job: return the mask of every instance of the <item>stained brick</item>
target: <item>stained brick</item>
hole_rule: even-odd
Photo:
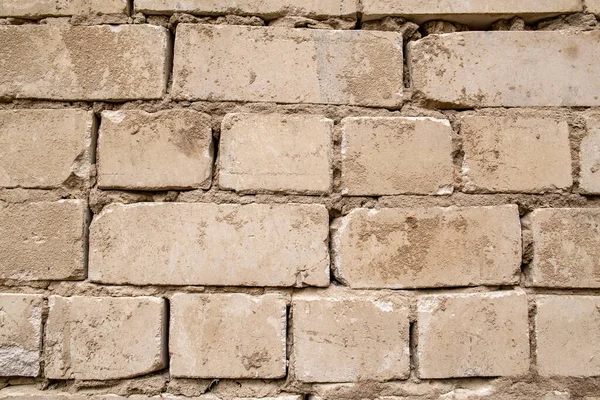
[[[3,0],[0,4],[0,17],[11,17],[40,18],[48,16],[67,16],[79,14],[96,13],[108,14],[115,13],[126,13],[128,8],[127,5],[127,0],[69,0],[65,1],[49,0]]]
[[[582,139],[580,153],[580,191],[585,194],[600,194],[600,118],[587,118],[587,135]]]

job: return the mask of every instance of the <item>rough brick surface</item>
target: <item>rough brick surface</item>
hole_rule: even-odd
[[[593,296],[564,296],[538,296],[536,303],[535,329],[536,343],[537,369],[539,374],[545,376],[600,376],[600,345],[598,341],[598,332],[600,328],[600,298]]]
[[[67,16],[79,14],[94,13],[101,13],[106,14],[127,12],[127,0],[26,0],[3,0],[0,4],[0,17],[14,17],[37,18],[48,16]]]
[[[521,259],[521,240],[519,214],[516,206],[496,207],[407,209],[382,209],[378,210],[356,209],[334,223],[332,236],[333,268],[336,278],[354,288],[407,288],[515,284],[519,279]]]
[[[182,100],[245,101],[297,103],[345,104],[388,107],[399,107],[402,99],[403,75],[402,36],[398,33],[386,32],[303,30],[281,28],[196,25],[183,24],[178,26],[175,47],[173,97]]]
[[[283,1],[275,0],[151,0],[136,0],[135,5],[136,11],[141,11],[147,13],[163,13],[184,12],[203,15],[221,15],[230,14],[255,15],[270,19],[287,15],[296,15],[312,17],[342,16],[347,17],[355,17],[357,11],[355,2],[351,0],[289,0]]]
[[[528,275],[532,286],[574,288],[600,288],[600,234],[598,230],[600,225],[600,209],[539,209],[534,211],[528,216],[526,221],[531,229],[533,242],[533,259],[529,267]]]
[[[55,188],[63,185],[80,186],[89,183],[92,153],[92,131],[94,123],[92,113],[82,110],[9,110],[0,112],[0,187],[47,188]]]
[[[162,189],[209,188],[211,183],[213,157],[211,119],[208,115],[190,110],[167,110],[151,114],[143,111],[103,111],[98,144],[98,186],[102,188],[119,188],[143,190]]]
[[[379,18],[389,15],[405,16],[419,23],[429,20],[453,20],[474,26],[486,25],[500,18],[509,18],[515,15],[524,16],[527,20],[538,19],[546,16],[564,13],[577,12],[582,10],[582,4],[580,0],[553,0],[549,1],[527,0],[498,0],[491,2],[487,0],[369,0],[363,0],[363,16],[364,20]]]
[[[580,191],[587,194],[600,194],[600,118],[587,118],[587,135],[582,139],[580,153],[580,161],[581,165],[580,176]]]
[[[281,295],[273,294],[254,296],[243,294],[219,294],[199,295],[177,294],[172,298],[170,341],[171,363],[171,375],[177,377],[218,378],[256,378],[271,379],[284,377],[286,373],[286,301]]]
[[[46,325],[44,345],[45,349],[45,377],[52,379],[86,379],[103,380],[133,377],[162,369],[167,365],[166,345],[167,313],[165,300],[160,298],[146,297],[123,298],[105,297],[69,297],[51,296],[49,300],[49,313]]]
[[[332,290],[328,291],[312,291],[294,295],[292,302],[292,323],[294,346],[293,362],[295,374],[300,381],[309,382],[326,382],[381,381],[407,378],[409,371],[409,327],[407,299],[399,295],[385,292],[375,293]]]
[[[84,234],[87,215],[87,208],[84,202],[79,200],[64,200],[56,202],[48,202],[12,204],[0,208],[0,279],[11,279],[23,281],[77,279],[83,279],[85,275],[84,266],[84,251],[86,244]]]
[[[116,205],[107,207],[92,223],[90,237],[90,255],[89,278],[97,282],[125,284],[262,286],[285,286],[304,285],[327,286],[329,282],[329,259],[327,246],[329,221],[327,210],[322,205],[245,205],[179,204],[141,204],[128,206]]]
[[[600,0],[584,0],[584,2],[587,7],[587,11],[593,13],[597,15],[600,15]]]
[[[253,193],[267,191],[275,192],[321,194],[327,193],[331,190],[332,180],[331,159],[332,155],[332,137],[333,121],[320,116],[304,115],[294,115],[290,116],[275,114],[264,115],[254,114],[229,114],[223,120],[220,139],[219,168],[219,184],[221,188]]]
[[[443,108],[459,108],[504,106],[509,107],[536,106],[600,106],[600,82],[597,78],[600,68],[597,60],[600,56],[600,31],[584,32],[558,31],[554,32],[471,32],[442,35],[433,35],[409,44],[409,59],[413,86],[418,95]]]
[[[452,194],[454,168],[452,162],[452,130],[448,121],[429,118],[388,118],[384,117],[368,118],[348,118],[342,121],[342,192],[351,195],[439,194]]]
[[[38,376],[40,368],[40,353],[42,342],[42,317],[43,297],[39,295],[9,294],[0,294],[0,376],[23,376],[34,377]]]
[[[151,25],[97,26],[74,26],[59,24],[48,25],[0,26],[0,88],[0,98],[32,98],[66,100],[105,100],[156,99],[161,97],[165,91],[168,71],[167,56],[169,41],[166,29]]]
[[[559,121],[548,118],[523,118],[511,116],[500,117],[470,116],[462,119],[461,126],[461,136],[463,140],[464,159],[462,169],[462,177],[465,184],[465,190],[469,192],[501,192],[544,193],[568,188],[572,185],[569,129],[566,121]]]
[[[418,341],[417,355],[418,359],[418,376],[423,379],[481,376],[509,376],[526,374],[529,368],[528,308],[526,294],[519,292],[492,292],[488,293],[445,295],[431,295],[419,297],[417,321]]]

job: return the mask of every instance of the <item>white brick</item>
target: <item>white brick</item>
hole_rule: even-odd
[[[98,13],[106,14],[127,13],[127,0],[63,0],[59,1],[55,0],[3,0],[0,3],[0,17],[12,17],[39,18],[49,16],[67,16],[79,14]]]
[[[403,84],[402,36],[395,32],[337,31],[239,26],[220,26],[197,24],[180,24],[177,29],[173,83],[173,98],[180,100],[242,101],[296,103],[344,104],[396,108],[401,105]]]
[[[331,162],[333,121],[320,116],[271,114],[267,115],[251,114],[228,114],[223,121],[220,139],[219,168],[219,186],[224,189],[231,189],[243,192],[278,192],[316,194],[325,194],[331,190],[332,180]]]

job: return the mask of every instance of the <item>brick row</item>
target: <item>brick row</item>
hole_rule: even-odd
[[[0,17],[9,17],[40,18],[50,16],[67,16],[92,13],[110,14],[127,13],[128,9],[128,0],[68,0],[64,1],[48,0],[3,0],[0,4]]]
[[[189,378],[277,379],[287,375],[287,300],[280,294],[253,295],[235,293],[221,294],[175,294],[168,307],[166,299],[151,297],[49,297],[42,353],[42,295],[0,294],[3,323],[0,327],[0,354],[1,376],[39,376],[42,356],[44,360],[44,376],[51,379],[105,380],[132,377],[168,368],[172,377]],[[295,376],[301,383],[403,380],[408,378],[410,366],[409,332],[410,300],[404,292],[370,292],[333,288],[325,291],[310,290],[294,294],[291,301],[291,362]],[[521,290],[491,292],[417,295],[414,357],[418,376],[423,379],[511,376],[528,374],[530,367],[529,313],[527,296]],[[600,298],[596,296],[558,295],[532,296],[535,310],[536,369],[541,376],[597,376],[600,372],[600,347],[594,337],[600,326]],[[170,306],[170,323],[166,318]]]

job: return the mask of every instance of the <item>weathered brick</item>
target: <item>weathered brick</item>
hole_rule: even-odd
[[[417,95],[430,101],[439,107],[459,108],[504,106],[509,107],[532,106],[600,106],[600,81],[596,78],[600,73],[600,64],[596,63],[600,56],[600,31],[584,32],[562,31],[540,32],[467,32],[448,35],[431,35],[421,40],[409,44],[409,58],[412,82]]]
[[[600,0],[584,0],[588,12],[593,13],[597,15],[600,15]]]
[[[543,376],[579,376],[584,377],[600,375],[600,344],[598,340],[598,333],[600,329],[600,297],[588,296],[563,296],[538,296],[536,300],[537,311],[535,318],[535,326],[537,366],[538,373]]]
[[[103,380],[133,377],[165,368],[167,361],[166,339],[167,335],[167,313],[165,300],[161,298],[145,297],[124,298],[110,297],[70,297],[50,296],[49,301],[49,313],[45,331],[45,376],[50,379],[86,379]]]
[[[343,291],[338,289],[330,291],[310,291],[294,295],[292,302],[293,349],[294,353],[293,360],[296,378],[305,382],[328,382],[381,381],[406,378],[409,373],[409,324],[407,299],[397,294],[384,292],[376,293]]]
[[[92,146],[93,114],[86,110],[12,110],[0,111],[0,187],[47,188],[56,188],[63,185],[78,186],[89,183],[91,166]]]
[[[379,18],[386,16],[401,16],[409,18],[419,24],[429,20],[445,20],[456,21],[478,27],[488,25],[501,18],[510,18],[516,15],[523,17],[528,21],[533,21],[553,15],[582,11],[582,5],[581,0],[552,0],[548,1],[530,0],[496,0],[492,2],[488,0],[425,0],[363,0],[363,20],[367,20]]]
[[[304,285],[327,286],[329,282],[328,230],[329,226],[328,212],[323,205],[232,205],[164,203],[160,204],[116,205],[108,206],[92,223],[90,237],[89,278],[95,282],[126,284],[258,286],[285,286]]]
[[[255,296],[240,294],[217,294],[199,295],[177,294],[172,298],[171,308],[170,345],[171,359],[170,374],[175,377],[214,378],[257,378],[266,379],[281,378],[286,375],[286,302],[282,295],[274,294]]]
[[[600,234],[598,230],[600,223],[600,209],[535,209],[524,221],[531,231],[533,243],[533,258],[528,271],[531,286],[573,288],[600,288]]]
[[[172,97],[179,100],[245,101],[293,103],[345,104],[394,108],[401,106],[403,83],[402,35],[395,32],[340,31],[290,29],[284,28],[190,24],[180,24],[177,29]]]
[[[0,208],[0,279],[12,279],[24,281],[49,280],[83,279],[85,275],[84,264],[84,255],[86,246],[85,233],[85,227],[87,216],[87,208],[85,202],[78,200],[62,200],[57,202],[48,202],[12,204]]]
[[[211,183],[213,157],[211,119],[208,115],[190,110],[167,110],[151,114],[143,111],[133,110],[129,111],[103,111],[98,144],[98,186],[102,188],[115,188],[145,190],[187,189],[196,188],[209,188]]]
[[[567,122],[548,118],[523,118],[512,116],[497,117],[475,116],[462,117],[461,136],[463,140],[464,158],[462,176],[467,192],[545,193],[568,188],[572,185],[569,133]]]
[[[128,8],[127,5],[127,0],[69,0],[65,1],[49,0],[3,0],[0,3],[0,17],[11,17],[40,18],[48,16],[67,16],[79,14],[96,13],[108,14],[115,13],[126,13]]]
[[[419,378],[432,379],[462,377],[514,376],[527,373],[529,368],[528,308],[526,295],[521,292],[506,292],[420,296],[418,302],[417,329],[418,341],[417,350]]]
[[[43,296],[39,295],[15,294],[0,294],[0,376],[22,376],[37,377],[40,370],[40,353],[42,342],[42,318]]]
[[[448,121],[429,118],[362,117],[345,119],[342,123],[342,189],[344,193],[351,195],[438,194],[449,194],[453,191],[452,130]]]
[[[277,0],[161,0],[136,0],[135,5],[136,11],[153,14],[170,14],[176,12],[184,12],[202,15],[256,15],[267,19],[271,19],[287,15],[295,15],[320,18],[329,16],[338,17],[355,17],[357,10],[355,0],[327,0],[321,1],[287,0],[283,1]]]
[[[96,26],[71,26],[67,24],[46,25],[0,26],[0,94],[0,98],[32,98],[66,100],[103,100],[158,99],[165,93],[168,69],[167,54],[169,43],[167,29],[150,25]]]
[[[219,184],[221,188],[245,192],[262,192],[266,191],[317,194],[324,194],[330,191],[332,183],[331,158],[333,121],[320,116],[305,115],[253,114],[228,114],[223,121],[220,138],[219,155]]]
[[[600,118],[587,118],[587,135],[582,139],[580,151],[580,191],[585,194],[600,194]]]
[[[495,207],[406,209],[382,209],[378,210],[356,209],[334,223],[332,236],[333,270],[337,279],[353,288],[409,288],[516,284],[519,279],[521,259],[521,236],[518,209],[513,205]]]

